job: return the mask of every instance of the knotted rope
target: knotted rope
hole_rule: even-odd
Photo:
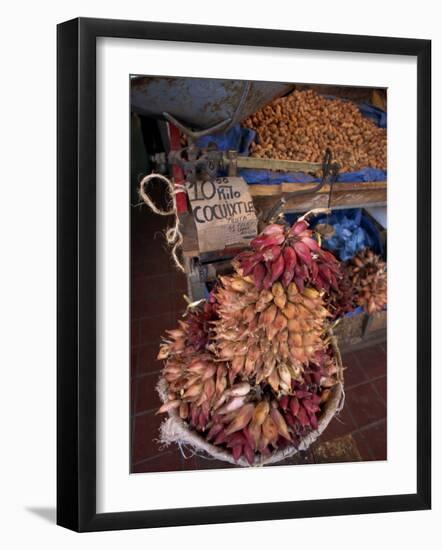
[[[176,266],[180,271],[185,272],[183,263],[178,256],[178,250],[181,246],[183,242],[183,237],[180,228],[180,223],[177,211],[176,198],[177,193],[186,193],[185,185],[180,183],[174,184],[166,177],[160,174],[154,173],[145,176],[140,182],[139,187],[139,196],[148,207],[156,214],[163,216],[169,216],[174,215],[174,225],[165,231],[166,240],[171,250],[172,257]],[[146,191],[147,185],[154,179],[159,179],[166,184],[170,198],[170,206],[169,210],[162,210],[155,205]]]

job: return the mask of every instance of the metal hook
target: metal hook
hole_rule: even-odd
[[[268,212],[263,221],[267,224],[268,223],[279,215],[288,200],[293,197],[297,197],[302,195],[316,193],[325,185],[328,176],[331,174],[331,183],[335,182],[337,178],[339,170],[339,163],[332,163],[332,152],[330,148],[327,148],[324,154],[322,165],[322,177],[320,182],[311,188],[294,191],[286,194],[282,196]]]

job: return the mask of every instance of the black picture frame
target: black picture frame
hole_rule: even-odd
[[[431,297],[430,293],[431,255],[431,40],[348,35],[150,22],[79,18],[57,25],[57,94],[58,219],[57,264],[57,348],[57,523],[76,532],[265,520],[419,510],[429,509],[431,505],[431,341]],[[107,513],[96,513],[96,266],[96,54],[96,37],[109,37],[271,47],[413,56],[417,59],[417,299],[417,493],[368,497],[185,508],[159,510]]]

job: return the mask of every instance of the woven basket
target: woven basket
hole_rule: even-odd
[[[190,428],[187,423],[180,418],[176,410],[168,412],[169,416],[160,427],[160,442],[166,446],[175,443],[179,445],[180,449],[189,448],[195,453],[205,458],[221,460],[241,467],[250,467],[249,463],[242,457],[236,461],[229,451],[221,448],[210,443],[201,435]],[[340,352],[334,335],[330,329],[329,334],[338,367],[338,382],[332,389],[332,393],[323,410],[318,420],[318,428],[305,436],[297,447],[289,446],[272,454],[265,458],[259,455],[255,455],[254,467],[278,463],[283,460],[309,448],[312,443],[323,433],[332,419],[343,407],[345,396],[343,386],[343,367]],[[162,377],[156,387],[162,401],[166,401],[167,393],[167,383]]]

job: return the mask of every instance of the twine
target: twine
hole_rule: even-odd
[[[174,225],[165,231],[165,237],[168,244],[171,249],[171,254],[177,268],[184,273],[185,269],[183,263],[178,256],[178,250],[181,246],[183,242],[183,237],[179,227],[180,223],[177,210],[176,199],[177,193],[186,193],[185,185],[180,183],[173,184],[167,177],[160,174],[152,173],[144,177],[139,184],[139,196],[148,207],[156,214],[163,216],[174,215]],[[170,200],[170,210],[162,210],[157,207],[146,192],[146,188],[152,179],[159,179],[165,183],[168,189]]]

